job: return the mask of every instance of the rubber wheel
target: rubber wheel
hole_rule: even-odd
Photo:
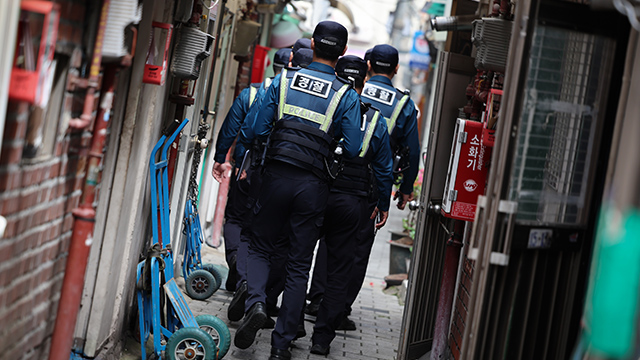
[[[166,359],[173,360],[216,360],[216,347],[212,339],[204,330],[197,328],[190,327],[188,328],[182,328],[174,332],[168,341],[165,350]]]
[[[208,263],[202,265],[202,268],[212,274],[217,282],[217,286],[214,291],[214,292],[218,290],[220,287],[222,283],[223,277],[219,270],[212,264]]]
[[[231,338],[230,331],[224,321],[217,317],[212,315],[200,315],[195,318],[201,329],[210,334],[218,349],[218,359],[222,359],[227,353],[230,348]]]
[[[219,284],[211,273],[203,269],[192,271],[185,281],[186,292],[192,299],[203,300],[208,298],[219,288]]]

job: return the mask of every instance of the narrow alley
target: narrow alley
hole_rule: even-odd
[[[640,360],[640,100],[640,0],[0,0],[0,261],[0,360],[321,360]]]
[[[384,279],[389,273],[389,231],[402,229],[402,219],[408,211],[392,209],[388,225],[378,233],[372,250],[365,283],[357,299],[350,317],[356,323],[357,331],[339,331],[331,347],[331,351],[327,359],[371,360],[397,360],[397,346],[400,336],[403,312],[401,285],[387,287]],[[227,309],[234,293],[225,290],[223,286],[209,298],[203,301],[192,300],[185,296],[194,315],[209,314],[223,319],[228,325],[232,338],[240,322],[230,322],[227,317]],[[264,354],[268,354],[271,346],[270,341],[271,330],[263,329],[259,333],[253,346],[249,349],[244,350],[236,348],[233,344],[224,359],[239,360],[247,360],[260,359]],[[305,323],[307,334],[304,338],[296,340],[292,353],[292,359],[320,359],[324,357],[308,353],[311,346],[310,336],[313,330],[314,318],[307,315]],[[203,252],[203,262],[213,264],[219,269],[226,278],[228,270],[225,262],[223,248],[204,247]],[[139,359],[139,343],[130,336],[122,360],[132,360]],[[178,281],[182,289],[185,281]]]

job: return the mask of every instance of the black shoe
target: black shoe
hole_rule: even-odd
[[[291,358],[291,354],[289,350],[285,349],[279,349],[271,347],[271,355],[268,360],[290,360]]]
[[[245,303],[247,297],[248,287],[246,281],[244,281],[237,290],[234,295],[229,305],[228,310],[228,316],[229,320],[233,321],[237,321],[241,320],[244,315]]]
[[[237,258],[235,254],[230,260],[229,266],[229,270],[227,278],[225,284],[225,289],[229,291],[236,291],[237,277],[238,274],[237,269],[236,262],[237,264]]]
[[[267,318],[265,303],[257,302],[249,310],[243,322],[238,329],[235,335],[234,342],[235,346],[241,349],[245,349],[252,345],[255,339],[257,333],[262,327]]]
[[[339,325],[336,329],[336,330],[340,330],[351,331],[356,330],[356,325],[354,321],[345,316]]]
[[[297,339],[305,337],[307,334],[304,326],[304,322],[303,322],[298,325],[298,326],[296,335],[293,340],[297,340]]]
[[[305,308],[304,312],[309,315],[313,316],[317,316],[317,315],[322,298],[321,297],[317,297],[313,299],[312,299],[308,305]]]
[[[314,354],[327,356],[329,354],[330,350],[330,346],[325,346],[318,344],[313,344],[313,345],[310,350],[311,353]]]
[[[268,316],[262,328],[265,329],[274,329],[275,327],[276,322],[269,316]]]

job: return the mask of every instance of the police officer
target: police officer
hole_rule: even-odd
[[[392,152],[399,153],[404,149],[409,149],[409,168],[403,173],[399,191],[394,195],[398,200],[398,208],[403,209],[408,201],[413,198],[413,184],[418,172],[420,148],[417,124],[417,110],[414,103],[410,98],[408,93],[400,91],[393,87],[392,80],[399,68],[398,62],[399,60],[398,51],[390,45],[383,44],[374,46],[369,56],[369,68],[372,76],[366,84],[362,93],[363,101],[369,101],[386,117],[391,143]]]
[[[225,240],[225,256],[229,269],[229,274],[224,287],[230,291],[235,291],[237,283],[238,250],[240,245],[240,237],[241,225],[246,215],[247,209],[246,204],[248,188],[246,182],[237,182],[235,176],[231,176],[230,180],[227,204],[225,210],[225,223],[223,228]],[[257,97],[259,89],[265,86],[266,82],[252,84],[238,95],[226,116],[219,133],[216,143],[216,152],[214,156],[214,162],[212,173],[215,179],[220,182],[223,177],[227,177],[232,167],[230,163],[226,161],[226,155],[237,135],[246,116]],[[288,61],[290,49],[280,49],[274,56],[273,70],[278,72],[285,66]],[[234,158],[239,159],[237,150]]]
[[[311,45],[314,52],[314,62],[306,69],[281,73],[267,91],[255,123],[255,134],[259,137],[270,136],[267,148],[267,161],[260,195],[254,207],[252,226],[244,229],[251,240],[247,262],[248,296],[246,303],[247,313],[234,338],[235,346],[246,349],[253,343],[256,333],[266,320],[265,291],[269,270],[269,256],[278,250],[276,242],[282,231],[288,227],[289,250],[286,267],[287,273],[282,305],[271,341],[272,346],[270,360],[290,359],[291,355],[288,349],[297,332],[314,248],[319,235],[329,193],[326,164],[330,161],[332,141],[342,139],[343,153],[348,159],[357,155],[362,141],[360,108],[357,94],[350,85],[336,78],[333,68],[339,56],[345,53],[348,34],[346,28],[336,22],[324,21],[315,26]]]
[[[380,222],[375,226],[382,227],[386,222],[393,179],[391,153],[387,128],[385,120],[378,110],[365,103],[360,103],[364,135],[361,151],[356,158],[344,160],[344,168],[332,184],[325,216],[323,241],[326,246],[326,263],[320,264],[316,258],[316,267],[325,267],[327,274],[326,286],[317,316],[313,334],[311,353],[325,355],[329,353],[330,344],[335,336],[335,331],[344,318],[348,281],[355,256],[357,244],[357,236],[362,224],[375,217],[378,211],[382,214]],[[344,56],[337,61],[336,70],[338,76],[349,79],[355,83],[355,88],[358,93],[362,91],[367,71],[367,62],[356,56]],[[371,209],[369,203],[375,205]]]
[[[408,94],[396,90],[392,85],[391,80],[398,70],[398,53],[396,49],[388,45],[378,45],[366,52],[365,56],[368,60],[369,79],[366,83],[362,93],[363,101],[370,101],[377,107],[386,118],[389,130],[392,151],[409,147],[409,168],[403,175],[400,190],[396,195],[399,199],[398,208],[403,209],[407,201],[412,197],[413,183],[417,174],[419,158],[419,144],[417,130],[417,111]],[[361,229],[358,239],[358,245],[355,252],[356,256],[349,281],[346,315],[350,314],[352,305],[357,297],[365,277],[370,253],[375,237],[375,233],[373,224],[374,220],[369,220]],[[323,268],[315,268],[314,277],[308,296],[310,303],[305,311],[312,315],[317,312],[322,299],[325,286]],[[345,316],[342,320],[337,329],[344,330],[356,330],[355,323]],[[322,247],[320,247],[317,258],[324,256]]]
[[[308,291],[307,298],[309,303],[305,308],[305,313],[312,316],[316,316],[326,287],[326,267],[323,265],[318,267],[318,264],[326,264],[327,252],[325,242],[321,240],[316,255],[316,266],[314,266],[312,281]],[[356,330],[355,323],[345,316],[341,324],[335,330]],[[369,60],[370,54],[373,49],[371,48],[365,52],[364,59],[366,65]],[[368,68],[366,74],[365,83],[372,76]],[[350,314],[349,310],[346,315]],[[373,233],[373,225],[371,230]],[[359,292],[360,287],[358,287]]]
[[[247,291],[246,278],[246,258],[248,243],[246,236],[241,236],[238,252],[239,258],[243,260],[238,264],[238,289],[228,308],[228,318],[233,321],[239,321],[244,314]],[[271,264],[271,272],[267,288],[267,311],[270,317],[278,314],[277,300],[284,288],[286,252],[274,254],[270,260]],[[247,177],[246,181],[251,189],[248,193],[248,201],[243,205],[251,207],[260,191],[261,173],[257,163],[247,167],[251,169],[252,176]],[[253,133],[253,127],[257,113],[267,88],[263,86],[258,93],[257,98],[242,126],[242,131]],[[296,69],[308,66],[312,61],[314,51],[302,47],[304,42],[298,48],[290,63]],[[263,150],[254,142],[253,147],[254,154],[250,157],[254,158],[256,153],[261,154]],[[268,318],[263,328],[273,328],[276,322]],[[250,223],[251,217],[245,215],[245,224]],[[235,149],[244,149],[241,140]],[[241,158],[245,155],[241,152],[236,154],[236,158]],[[283,234],[281,241],[285,241],[286,234]],[[273,79],[265,79],[266,84]],[[248,159],[243,161],[252,161]]]

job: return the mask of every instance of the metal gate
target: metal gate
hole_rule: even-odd
[[[478,202],[482,206],[472,233],[476,264],[460,359],[568,359],[578,335],[593,240],[594,225],[602,195],[624,58],[628,28],[618,15],[606,13],[594,13],[586,6],[570,2],[526,0],[517,3],[503,102],[503,111],[500,115],[486,197]],[[494,258],[507,259],[498,264]]]
[[[421,193],[420,208],[417,222],[416,235],[403,320],[398,359],[416,359],[428,352],[431,348],[446,244],[452,220],[441,215],[440,208],[450,154],[453,133],[459,108],[466,104],[465,89],[476,72],[472,58],[457,54],[441,52],[438,65],[437,84],[432,120],[430,124],[425,176]]]

